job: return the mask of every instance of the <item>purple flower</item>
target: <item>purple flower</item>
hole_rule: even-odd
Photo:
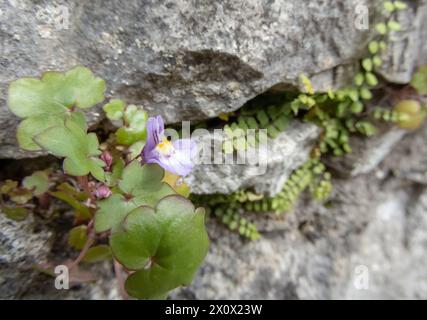
[[[170,137],[165,137],[164,132],[164,123],[161,116],[149,117],[147,125],[147,140],[142,152],[143,159],[144,163],[156,163],[171,173],[181,176],[185,176],[189,174],[194,165],[192,159],[197,151],[197,146],[195,142],[189,139],[180,139],[173,142],[171,141]]]

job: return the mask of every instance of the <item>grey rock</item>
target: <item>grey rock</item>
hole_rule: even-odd
[[[47,262],[47,257],[52,245],[52,233],[45,227],[37,225],[31,215],[23,221],[17,222],[9,219],[0,211],[0,298],[4,299],[17,297],[21,293],[30,287],[38,272],[33,269],[34,264],[42,264]]]
[[[289,175],[297,168],[306,162],[321,130],[316,126],[312,124],[293,121],[289,127],[274,139],[268,139],[268,142],[255,149],[249,149],[240,157],[233,159],[228,163],[226,157],[221,148],[223,135],[216,135],[208,133],[199,137],[200,150],[198,163],[189,176],[185,179],[194,194],[205,194],[220,193],[227,194],[242,188],[254,188],[257,193],[274,195],[280,192]],[[220,159],[215,163],[213,159]]]
[[[426,247],[427,231],[426,216],[426,188],[417,192],[397,181],[380,179],[373,175],[361,176],[345,181],[333,181],[336,192],[328,209],[305,199],[301,201],[298,207],[281,220],[263,220],[258,213],[256,221],[261,225],[262,238],[255,242],[242,241],[237,235],[231,235],[219,225],[208,225],[212,242],[208,256],[192,285],[172,292],[172,297],[176,299],[396,299],[425,299],[427,295]]]
[[[392,32],[387,40],[389,47],[385,54],[383,54],[383,64],[380,69],[380,73],[387,81],[404,84],[410,82],[414,70],[418,65],[426,63],[427,49],[424,39],[427,37],[427,24],[426,20],[427,14],[427,2],[423,0],[408,5],[410,9],[398,12],[396,19],[403,29],[398,32]]]
[[[425,125],[421,128],[405,136],[401,143],[396,146],[395,152],[391,153],[384,161],[386,166],[390,167],[393,174],[399,178],[424,185],[427,185],[427,148],[425,148],[427,136],[427,126]],[[401,157],[402,153],[407,156]]]
[[[385,125],[379,125],[377,134],[371,137],[352,136],[350,139],[350,144],[352,148],[352,152],[341,157],[329,157],[325,160],[327,164],[341,174],[345,176],[353,176],[370,173],[372,171],[386,158],[397,144],[408,132],[395,126]]]
[[[228,0],[219,2],[190,0],[149,2],[143,0],[119,1],[50,1],[8,0],[0,4],[0,158],[13,158],[29,156],[17,151],[14,131],[19,120],[6,109],[7,84],[14,79],[25,76],[38,76],[45,70],[64,70],[78,64],[86,65],[107,81],[109,95],[123,98],[130,103],[142,105],[153,114],[162,114],[167,122],[214,117],[221,112],[234,111],[250,99],[272,87],[290,88],[298,86],[298,77],[302,73],[315,78],[316,89],[323,90],[345,85],[352,75],[352,64],[362,56],[367,41],[372,35],[372,30],[358,30],[354,24],[357,5],[366,5],[375,21],[381,17],[377,13],[378,2],[373,0],[328,1],[242,1]],[[420,25],[415,25],[411,40],[419,34]],[[415,53],[405,59],[405,66],[412,63]],[[402,81],[398,72],[396,80],[390,72],[389,81]],[[403,63],[394,59],[391,68]],[[421,2],[415,1],[412,6],[417,8]],[[426,12],[420,7],[416,15]]]

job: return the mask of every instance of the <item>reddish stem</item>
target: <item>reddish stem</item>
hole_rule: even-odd
[[[80,176],[78,177],[78,181],[80,185],[83,189],[88,195],[88,196],[92,198],[91,191],[90,189],[87,175],[85,176]]]
[[[76,259],[70,263],[68,267],[69,269],[70,270],[74,268],[79,264],[86,254],[95,241],[94,236],[95,238],[95,235],[94,230],[90,228],[89,235],[88,233],[88,238],[83,248]],[[90,222],[89,225],[90,227]]]

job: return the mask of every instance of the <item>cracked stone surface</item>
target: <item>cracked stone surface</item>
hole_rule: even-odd
[[[142,105],[153,114],[162,114],[168,123],[194,119],[204,119],[241,107],[245,102],[272,87],[283,89],[298,86],[298,77],[302,73],[312,77],[316,89],[322,90],[345,85],[353,74],[352,65],[364,54],[367,43],[373,32],[354,28],[356,6],[366,5],[372,16],[372,24],[380,19],[377,0],[321,1],[309,1],[227,0],[219,2],[189,0],[148,2],[143,0],[119,1],[53,1],[7,0],[0,3],[0,159],[35,156],[17,151],[15,133],[18,120],[6,108],[7,85],[10,81],[23,76],[38,76],[45,70],[64,70],[78,64],[86,65],[107,81],[109,95],[123,98],[130,103]],[[425,53],[423,42],[415,39],[425,39],[425,1],[413,1],[410,10],[400,18],[406,21],[418,21],[411,28],[403,23],[402,39],[394,39],[389,61],[384,70],[387,80],[398,82],[406,81],[421,53]],[[400,54],[404,48],[408,54]]]
[[[37,225],[31,215],[23,221],[17,222],[9,219],[0,211],[0,299],[14,298],[30,287],[37,274],[32,268],[35,264],[47,263],[47,256],[51,248],[52,233],[47,228],[42,225]]]
[[[225,164],[226,159],[221,148],[222,135],[206,134],[199,138],[201,149],[199,163],[185,180],[194,194],[229,193],[241,188],[254,188],[257,193],[263,193],[273,195],[280,192],[289,175],[297,168],[306,162],[321,130],[316,126],[312,124],[293,121],[291,125],[274,139],[268,139],[268,143],[262,144],[260,148],[248,150],[241,158],[233,160],[232,164]],[[218,164],[211,164],[213,159],[224,159]]]
[[[204,119],[239,108],[248,100],[270,88],[283,89],[296,87],[298,76],[303,73],[311,77],[317,91],[345,85],[352,77],[354,62],[362,56],[372,33],[355,29],[353,25],[355,5],[367,4],[372,14],[372,25],[379,19],[375,9],[379,2],[374,0],[324,1],[284,1],[228,0],[217,2],[188,0],[147,2],[142,0],[118,1],[54,1],[7,0],[0,3],[0,158],[23,158],[37,155],[18,151],[14,135],[18,121],[6,108],[7,83],[19,77],[40,75],[46,69],[65,70],[77,64],[86,65],[108,82],[108,95],[122,98],[131,103],[141,104],[153,114],[162,114],[170,124],[191,119]],[[354,153],[331,165],[337,171],[345,174],[334,180],[334,192],[326,207],[303,196],[293,211],[280,217],[266,215],[248,216],[258,224],[263,237],[257,242],[246,242],[209,218],[207,223],[211,242],[208,256],[191,286],[173,291],[171,298],[194,299],[337,299],[427,298],[427,218],[427,173],[426,152],[427,126],[411,133],[387,127],[376,137],[354,143]],[[32,264],[46,262],[52,249],[52,230],[38,225],[32,217],[22,222],[12,222],[0,212],[0,298],[63,299],[117,299],[119,295],[111,266],[107,263],[90,267],[100,277],[95,284],[74,286],[72,290],[60,291],[55,289],[51,278],[34,273],[31,268]],[[187,180],[196,193],[230,192],[242,187],[255,187],[257,192],[276,193],[292,170],[307,159],[311,144],[318,134],[318,128],[294,121],[292,126],[268,145],[273,154],[263,175],[253,176],[250,170],[237,165],[219,166],[199,166]],[[427,0],[411,1],[410,9],[398,15],[404,31],[393,37],[381,73],[390,82],[407,83],[416,64],[427,63]],[[61,9],[68,9],[68,25],[57,25],[51,17]],[[93,124],[101,119],[99,108],[87,115]]]

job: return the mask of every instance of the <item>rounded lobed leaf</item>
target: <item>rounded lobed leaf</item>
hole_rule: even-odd
[[[34,190],[34,195],[38,196],[41,195],[47,191],[49,187],[49,178],[45,171],[36,171],[30,176],[25,177],[23,181],[23,185],[26,189],[30,190]]]
[[[123,113],[125,108],[125,102],[119,99],[112,99],[105,105],[104,105],[103,109],[106,114],[107,118],[114,121],[115,120],[119,120],[123,117]]]
[[[165,295],[169,291],[181,285],[185,285],[190,283],[194,275],[207,253],[208,245],[208,239],[204,223],[204,210],[200,208],[196,210],[190,201],[179,195],[171,195],[160,200],[155,208],[145,207],[138,208],[129,213],[122,225],[114,230],[109,241],[114,255],[127,269],[138,270],[126,280],[126,289],[129,294],[137,298],[150,299]]]
[[[17,136],[18,141],[23,149],[31,151],[40,150],[40,147],[34,143],[33,138],[48,128],[57,125],[63,125],[65,119],[75,117],[71,111],[72,107],[85,108],[91,107],[104,100],[105,83],[102,79],[95,77],[89,69],[80,66],[72,69],[64,73],[56,72],[46,72],[41,79],[35,78],[24,78],[16,80],[10,84],[8,94],[8,105],[11,111],[16,115],[25,119],[18,127]],[[83,116],[80,112],[78,117],[82,127],[87,127]]]

